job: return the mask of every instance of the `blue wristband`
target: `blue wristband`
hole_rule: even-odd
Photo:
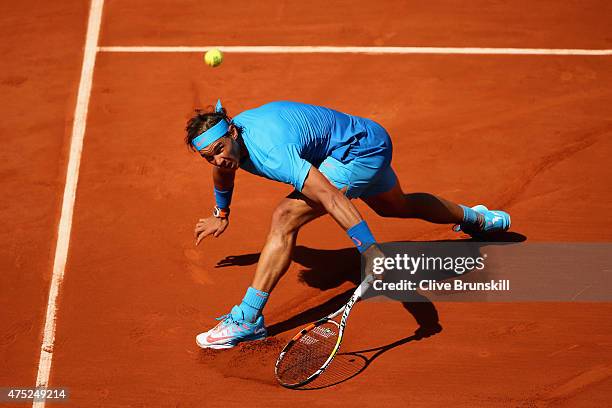
[[[360,253],[362,253],[370,247],[371,245],[376,243],[376,241],[366,222],[362,220],[361,222],[352,227],[347,230],[347,234],[356,246]]]
[[[225,191],[219,190],[216,188],[214,188],[214,191],[216,203],[219,208],[224,209],[228,209],[230,206],[231,200],[232,198],[233,188],[229,190]]]

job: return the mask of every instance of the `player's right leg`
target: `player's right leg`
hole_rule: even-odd
[[[295,246],[298,232],[303,225],[325,214],[325,209],[307,198],[301,193],[294,191],[279,204],[273,214],[270,230],[259,260],[252,285],[256,289],[269,293],[288,269],[291,261],[291,255]]]
[[[196,342],[200,347],[218,349],[235,347],[240,342],[263,339],[267,336],[262,310],[271,291],[289,267],[299,228],[308,222],[324,214],[325,210],[297,192],[293,192],[278,205],[273,215],[270,230],[259,260],[253,282],[241,303],[233,307],[229,314],[219,317],[220,322],[213,328],[196,336]]]

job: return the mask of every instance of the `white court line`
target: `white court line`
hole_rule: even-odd
[[[224,52],[233,53],[254,53],[258,54],[291,53],[330,53],[334,54],[343,53],[370,54],[460,54],[483,55],[562,55],[603,56],[612,55],[612,49],[549,49],[527,48],[480,48],[470,47],[466,48],[456,47],[365,47],[349,46],[345,47],[339,46],[100,46],[97,51],[104,52],[145,53],[186,53],[205,52],[212,48],[217,48]]]
[[[44,330],[36,383],[36,387],[47,387],[52,363],[53,349],[55,337],[58,295],[65,271],[71,230],[78,178],[90,96],[92,86],[94,69],[104,0],[91,0],[82,68],[73,120],[73,125],[67,170],[53,266],[52,278],[49,293]],[[45,401],[38,401],[33,403],[33,407],[41,408],[45,406]]]

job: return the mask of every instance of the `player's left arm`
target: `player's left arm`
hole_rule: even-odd
[[[345,195],[333,185],[329,181],[318,169],[313,166],[310,169],[307,177],[303,185],[302,192],[305,196],[324,207],[325,209],[345,231],[364,220],[357,209]]]
[[[302,188],[302,193],[308,198],[321,205],[347,233],[359,250],[366,258],[366,270],[371,271],[374,258],[384,256],[377,244],[365,221],[357,209],[350,200],[339,190],[333,185],[329,181],[318,169],[313,166],[310,170]]]

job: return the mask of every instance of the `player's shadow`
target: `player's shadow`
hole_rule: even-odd
[[[345,283],[350,282],[357,286],[361,281],[359,253],[353,248],[346,248],[330,250],[315,249],[302,246],[297,246],[294,251],[292,260],[305,268],[299,272],[299,279],[308,286],[325,291],[336,288]],[[267,328],[269,336],[274,336],[306,325],[337,310],[348,301],[355,288],[350,288],[323,303],[305,310],[285,320],[274,323]],[[414,291],[409,301],[402,301],[402,305],[413,317],[419,326],[413,336],[420,338],[435,334],[441,330],[438,313],[435,306],[428,298]],[[474,238],[468,239],[429,241],[422,243],[427,244],[434,242],[451,242],[472,244],[470,251],[474,249],[473,243],[483,242],[483,245],[507,245],[527,240],[524,235],[514,232],[505,232],[488,237],[486,242]],[[260,253],[252,253],[243,255],[229,256],[217,262],[217,267],[238,266],[244,266],[256,264],[259,258]]]
[[[361,282],[361,261],[359,253],[353,248],[345,248],[333,250],[326,250],[314,249],[298,245],[294,251],[293,260],[305,268],[299,272],[299,279],[308,286],[324,291],[330,290],[340,286],[349,281],[356,286]],[[288,319],[271,325],[268,329],[269,335],[276,335],[305,325],[335,311],[344,305],[350,298],[355,288],[351,288],[335,296],[323,303],[303,311]],[[436,308],[426,297],[417,294],[418,297],[409,302],[402,302],[402,306],[413,316],[419,326],[415,334],[422,337],[426,334],[440,331],[439,318]]]
[[[402,306],[412,315],[419,326],[413,334],[388,344],[363,350],[340,352],[322,375],[310,383],[297,389],[301,390],[317,390],[333,386],[349,380],[364,372],[378,357],[390,350],[416,340],[432,336],[442,331],[436,307],[428,298],[414,291],[410,300],[401,302]],[[315,249],[297,245],[291,259],[305,268],[299,272],[299,279],[308,286],[325,291],[336,288],[348,282],[358,285],[361,280],[361,259],[357,251],[352,247],[332,250]],[[320,304],[303,311],[287,319],[268,326],[268,336],[273,336],[302,327],[335,311],[345,304],[354,292],[353,287]],[[464,243],[469,245],[457,245],[459,254],[466,250],[471,254],[485,246],[506,245],[526,241],[526,236],[515,232],[499,233],[494,237],[489,236],[486,242],[475,239],[445,240],[421,242],[425,245],[435,242],[449,242]],[[217,267],[254,265],[258,262],[260,253],[254,253],[227,257],[218,262]],[[482,245],[473,245],[481,241]]]
[[[308,286],[325,291],[338,287],[347,282],[351,282],[356,286],[361,282],[360,269],[360,255],[354,248],[347,248],[332,250],[326,250],[314,249],[302,246],[297,246],[293,254],[293,260],[306,268],[299,272],[299,279]],[[345,304],[354,292],[354,288],[350,288],[323,303],[303,311],[283,321],[275,323],[267,327],[269,337],[301,327],[335,311]],[[438,314],[434,305],[426,297],[416,294],[419,298],[412,302],[402,302],[403,306],[414,318],[419,326],[415,332],[415,336],[421,338],[441,331]],[[258,261],[259,254],[247,254],[227,257],[218,263],[217,267],[236,265],[244,266],[254,264]]]

